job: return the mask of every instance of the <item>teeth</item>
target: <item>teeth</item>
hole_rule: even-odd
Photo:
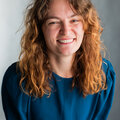
[[[57,40],[61,43],[69,43],[73,41],[73,39],[69,39],[71,40]]]

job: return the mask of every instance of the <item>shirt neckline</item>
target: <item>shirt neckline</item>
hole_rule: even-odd
[[[55,78],[63,80],[72,80],[73,78],[74,77],[66,78],[62,77],[57,74],[54,72],[52,72],[52,74]]]

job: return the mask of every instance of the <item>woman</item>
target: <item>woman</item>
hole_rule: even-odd
[[[103,120],[107,119],[112,103],[113,99],[115,84],[115,73],[112,66],[110,62],[104,58],[103,59],[101,54],[102,44],[100,40],[100,36],[102,31],[99,18],[95,9],[90,0],[34,0],[33,4],[28,7],[28,11],[25,22],[26,29],[22,38],[21,43],[22,50],[20,56],[19,62],[12,64],[8,69],[5,74],[3,79],[2,90],[2,96],[3,106],[5,114],[7,120],[74,120]]]

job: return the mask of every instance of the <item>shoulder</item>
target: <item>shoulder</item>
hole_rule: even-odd
[[[2,98],[3,109],[5,113],[6,118],[13,119],[15,119],[19,117],[22,119],[27,119],[26,117],[30,103],[30,96],[26,95],[22,90],[19,84],[21,76],[19,69],[17,66],[18,61],[9,66],[4,75],[3,79],[1,92]]]
[[[4,75],[3,80],[3,86],[4,84],[9,85],[11,85],[8,83],[12,83],[10,84],[14,83],[18,82],[17,81],[20,77],[20,73],[18,68],[17,65],[18,62],[14,62],[16,63],[11,64],[7,69]],[[6,84],[6,83],[7,83],[8,84]]]
[[[113,66],[112,65],[110,61],[104,58],[102,58],[102,67],[105,73],[106,72],[109,70],[112,70],[114,72]]]
[[[104,58],[102,60],[102,68],[105,73],[107,79],[110,78],[108,79],[115,80],[116,75],[115,72],[115,71],[110,61]]]
[[[94,114],[93,119],[97,120],[100,119],[98,120],[104,119],[106,120],[110,111],[110,110],[112,106],[114,96],[115,84],[115,72],[112,65],[110,61],[104,58],[102,60],[102,68],[106,76],[106,82],[107,88],[106,90],[102,90],[98,93],[101,93],[97,95],[100,97],[98,97],[98,101],[95,113]]]
[[[7,77],[14,76],[17,72],[18,67],[17,66],[18,62],[14,62],[16,63],[12,63],[7,69],[4,75],[4,77]]]
[[[102,68],[106,76],[106,77],[107,91],[105,91],[109,93],[111,91],[113,92],[110,94],[114,94],[115,87],[116,75],[113,67],[110,61],[104,58],[103,57]]]
[[[14,96],[12,95],[16,96],[20,93],[22,93],[23,94],[19,85],[20,80],[21,76],[20,78],[21,75],[18,67],[17,66],[18,62],[14,62],[16,63],[11,64],[7,69],[4,75],[2,83],[2,94],[4,97],[4,91],[6,94],[6,91],[8,95],[9,94],[10,96]]]

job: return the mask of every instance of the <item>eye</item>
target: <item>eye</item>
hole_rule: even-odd
[[[52,22],[48,23],[49,25],[52,24],[57,24],[57,22]]]
[[[47,25],[56,25],[61,23],[58,21],[51,21],[47,23],[49,24]]]
[[[73,19],[72,22],[75,23],[80,21],[76,19]]]

